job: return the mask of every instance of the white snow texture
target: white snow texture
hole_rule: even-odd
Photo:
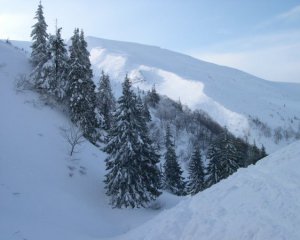
[[[81,145],[77,154],[72,158],[68,156],[69,146],[59,130],[69,125],[68,121],[62,113],[43,103],[36,94],[29,91],[17,93],[14,86],[15,79],[21,73],[28,73],[30,69],[28,59],[25,54],[0,41],[0,107],[1,111],[0,124],[0,240],[93,240],[97,239],[160,240],[176,239],[181,240],[249,239],[300,240],[300,141],[296,142],[260,161],[257,165],[242,169],[228,178],[193,197],[176,197],[165,193],[155,202],[161,209],[111,209],[105,194],[103,179],[105,172],[104,160],[105,154],[87,142]],[[246,114],[255,114],[276,124],[281,121],[276,115],[269,116],[270,112],[281,110],[282,115],[286,120],[294,114],[299,114],[299,86],[290,84],[274,84],[235,70],[198,61],[189,57],[153,47],[102,40],[92,38],[88,41],[93,52],[91,57],[95,69],[105,68],[109,73],[122,74],[129,70],[132,76],[143,76],[147,81],[140,82],[140,86],[149,87],[155,82],[159,91],[166,94],[174,94],[173,98],[180,96],[181,100],[194,106],[206,106],[210,113],[237,128],[247,126]],[[180,94],[186,85],[191,92],[190,99]],[[178,89],[174,85],[169,90],[169,84],[178,83]],[[188,64],[181,66],[185,60]],[[136,61],[142,64],[135,65]],[[120,51],[126,49],[127,53]]]

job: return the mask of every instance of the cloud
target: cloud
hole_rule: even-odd
[[[275,29],[286,28],[298,27],[299,29],[300,23],[300,5],[298,5],[285,12],[279,14],[265,21],[258,24],[255,28],[257,30],[263,30],[275,28]]]
[[[291,20],[295,20],[300,18],[300,5],[298,5],[288,11],[281,14],[276,17],[279,20],[286,20],[290,21]]]

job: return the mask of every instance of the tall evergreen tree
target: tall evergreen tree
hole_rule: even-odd
[[[112,92],[109,75],[104,74],[103,70],[100,78],[98,90],[97,95],[97,107],[100,113],[103,117],[103,129],[108,130],[112,127],[113,123],[113,114],[115,110],[116,106],[116,102]]]
[[[38,89],[45,89],[44,83],[47,73],[45,69],[45,65],[50,58],[48,47],[48,42],[47,25],[45,21],[42,4],[40,2],[34,19],[38,21],[31,27],[33,28],[31,34],[32,39],[32,43],[31,48],[32,48],[31,57],[31,62],[33,66],[33,70],[31,74],[33,81],[34,86]]]
[[[138,95],[137,100],[137,105],[140,111],[142,116],[144,119],[146,123],[151,122],[151,116],[147,105],[142,99],[140,95]]]
[[[239,168],[239,155],[234,143],[233,139],[228,132],[226,128],[225,130],[211,145],[208,150],[207,157],[210,161],[207,170],[208,177],[207,180],[207,186],[210,186],[220,181],[221,180],[226,178],[233,173]]]
[[[116,121],[113,128],[110,132],[109,141],[104,150],[109,155],[106,161],[106,167],[108,172],[105,179],[107,194],[110,198],[110,204],[114,207],[120,208],[125,207],[143,207],[160,195],[159,189],[160,181],[160,173],[156,164],[159,162],[159,156],[155,151],[150,140],[146,123],[144,118],[141,113],[141,109],[136,105],[138,105],[136,96],[131,88],[130,79],[126,76],[123,86],[123,93],[118,102],[118,107],[115,113],[114,117]]]
[[[252,164],[256,164],[256,163],[260,158],[261,160],[261,154],[260,150],[256,145],[255,140],[252,146],[251,144],[248,148],[247,157],[248,157],[249,165]]]
[[[155,107],[156,107],[156,106],[159,102],[160,100],[160,96],[157,94],[156,89],[154,84],[151,90],[151,91],[148,92],[148,99],[147,99],[150,105],[150,106]]]
[[[164,180],[163,186],[164,188],[174,194],[179,195],[184,195],[185,193],[185,182],[183,177],[182,176],[183,171],[182,170],[177,160],[177,157],[175,151],[175,147],[173,141],[173,137],[170,130],[170,126],[168,124],[166,131],[165,143],[166,149],[165,158],[165,162],[163,166],[164,168],[164,177],[163,182]]]
[[[85,137],[94,143],[97,141],[98,137],[97,129],[99,128],[99,123],[96,117],[96,100],[95,85],[92,80],[92,76],[93,76],[88,56],[89,54],[86,48],[88,43],[84,40],[83,31],[79,36],[79,29],[75,29],[74,34],[71,39],[72,43],[69,50],[70,52],[69,67],[70,69],[68,77],[69,81],[68,95],[71,120],[75,123],[79,125],[83,131]]]
[[[187,187],[188,190],[186,191],[192,195],[194,195],[201,191],[205,189],[204,173],[204,169],[201,157],[201,153],[198,147],[196,146],[195,146],[189,166],[189,179]]]
[[[266,150],[263,144],[260,151],[260,158],[263,158],[269,155],[266,153]]]
[[[48,93],[56,97],[57,100],[61,101],[65,98],[68,86],[68,80],[67,82],[68,74],[68,55],[65,43],[61,36],[61,28],[58,28],[55,35],[51,36],[49,41],[50,45],[51,61],[49,67],[49,73],[47,81],[48,81]]]

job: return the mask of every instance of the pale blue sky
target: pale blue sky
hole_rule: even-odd
[[[269,80],[300,82],[300,1],[291,0],[204,0],[86,0],[43,0],[42,2],[49,32],[53,32],[56,17],[59,25],[63,27],[63,36],[69,39],[75,27],[84,28],[86,35],[110,39],[136,42],[158,46],[185,53],[206,60],[220,64],[238,68]],[[6,38],[22,40],[30,40],[31,27],[34,22],[33,18],[38,4],[38,0],[0,0],[0,38]]]

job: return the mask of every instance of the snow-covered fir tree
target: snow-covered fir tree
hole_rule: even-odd
[[[66,97],[66,93],[68,88],[68,79],[67,81],[69,71],[68,64],[68,54],[65,43],[61,36],[61,28],[57,28],[55,35],[51,35],[49,39],[50,47],[49,51],[51,55],[50,64],[48,64],[49,72],[46,81],[48,81],[48,93],[54,96],[58,101],[62,101]]]
[[[147,122],[151,122],[152,119],[151,116],[148,106],[147,102],[145,101],[143,101],[143,105],[144,109],[143,114]]]
[[[187,190],[189,194],[194,195],[201,191],[205,189],[204,173],[204,169],[201,157],[201,153],[198,146],[195,146],[194,149],[189,165],[189,175],[188,179]]]
[[[71,39],[72,43],[69,50],[70,51],[69,68],[69,73],[68,77],[69,81],[69,87],[67,92],[68,96],[70,113],[72,121],[78,125],[83,130],[84,136],[94,143],[98,140],[98,133],[99,123],[96,116],[96,100],[95,85],[92,79],[93,74],[92,73],[91,65],[89,59],[89,53],[86,48],[87,44],[85,40],[83,34],[83,30],[79,35],[79,29],[75,29],[74,34]]]
[[[112,127],[113,123],[113,114],[115,110],[116,106],[116,102],[112,92],[109,75],[106,74],[102,71],[100,79],[99,84],[97,95],[97,107],[100,113],[103,117],[103,129],[108,130]]]
[[[160,183],[160,174],[157,165],[159,161],[159,156],[155,151],[150,140],[146,123],[137,102],[137,98],[131,87],[130,79],[126,76],[123,86],[122,95],[118,101],[118,107],[114,115],[115,121],[114,127],[110,132],[109,141],[104,150],[109,155],[106,161],[106,167],[108,172],[105,179],[107,194],[110,198],[110,204],[114,207],[120,208],[125,207],[145,207],[148,203],[156,198],[160,195],[159,189]]]
[[[207,157],[210,161],[208,166],[207,171],[208,176],[206,186],[210,186],[220,181],[221,180],[226,178],[233,173],[236,172],[239,167],[240,157],[238,152],[235,146],[233,138],[229,134],[226,128],[223,133],[222,132],[218,138],[212,143],[208,150]]]
[[[264,158],[264,157],[268,156],[268,153],[267,155],[265,147],[263,144],[260,151],[260,158]]]
[[[149,90],[147,97],[147,100],[149,103],[151,107],[155,107],[159,102],[160,100],[160,96],[157,94],[156,89],[154,84],[152,88],[150,92]]]
[[[252,146],[251,144],[248,148],[247,155],[248,161],[251,163],[248,165],[252,164],[256,164],[256,162],[258,162],[261,158],[261,153],[260,149],[256,146],[255,140]]]
[[[147,105],[142,99],[140,95],[138,95],[137,100],[137,105],[140,110],[140,111],[142,115],[145,120],[146,123],[151,122],[151,115]]]
[[[170,126],[168,125],[166,129],[165,143],[166,151],[164,156],[165,160],[163,167],[164,170],[163,175],[163,188],[169,191],[174,194],[179,195],[184,195],[185,193],[185,183],[184,179],[182,175],[183,172],[177,160],[177,158],[173,141],[173,137],[170,130]]]
[[[31,27],[33,28],[31,33],[32,41],[31,50],[32,48],[31,55],[31,62],[33,67],[33,71],[31,73],[31,77],[33,81],[34,87],[37,89],[46,89],[45,83],[45,79],[47,76],[47,71],[46,64],[50,57],[48,42],[47,25],[45,21],[42,5],[40,1],[34,20],[35,18],[37,22]]]

